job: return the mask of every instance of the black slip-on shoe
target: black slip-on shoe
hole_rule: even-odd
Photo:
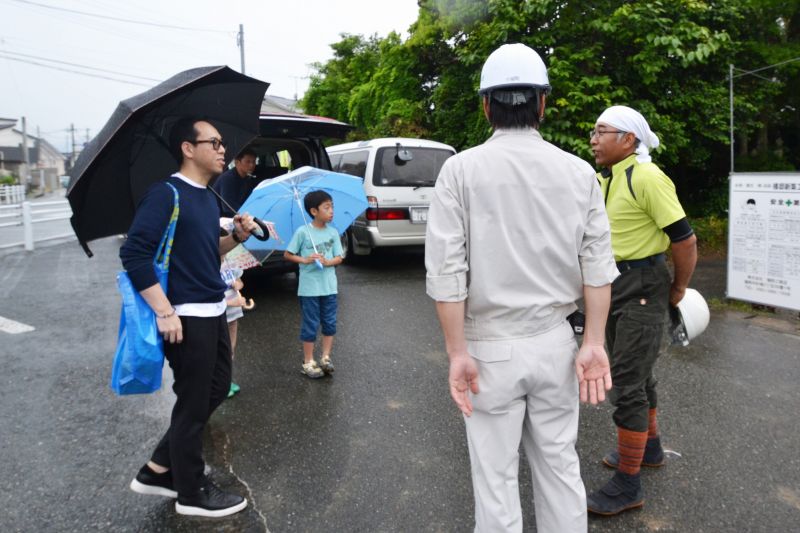
[[[200,490],[197,494],[190,496],[179,495],[175,505],[176,513],[184,515],[197,516],[214,518],[227,516],[238,512],[244,509],[247,505],[247,500],[241,496],[223,491],[211,482],[207,482]]]
[[[171,498],[177,498],[178,494],[174,489],[171,470],[160,474],[154,472],[146,463],[139,471],[134,479],[130,483],[131,490],[138,493],[148,495],[156,495]]]
[[[631,475],[617,471],[603,488],[587,496],[587,511],[597,514],[607,516],[615,515],[630,509],[642,507],[644,503],[644,497],[639,474]]]
[[[660,436],[647,440],[642,462],[641,466],[657,468],[662,466],[666,463],[664,451],[661,445]],[[619,455],[618,450],[612,450],[603,457],[602,461],[604,465],[610,468],[616,469],[619,464]]]

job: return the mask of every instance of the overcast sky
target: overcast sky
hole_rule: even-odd
[[[240,23],[244,25],[245,73],[271,83],[267,94],[286,97],[302,96],[308,85],[311,64],[332,58],[330,44],[338,41],[341,33],[385,36],[392,30],[406,36],[418,13],[415,0],[0,0],[0,119],[27,117],[28,131],[35,135],[39,126],[42,136],[63,152],[69,150],[69,125],[75,124],[77,141],[84,142],[87,132],[94,137],[121,100],[141,92],[180,71],[199,66],[226,64],[239,71],[241,59],[236,37]],[[99,77],[92,77],[67,71],[77,71]],[[158,25],[183,27],[188,29],[166,28]],[[121,19],[146,23],[141,24],[112,19]]]

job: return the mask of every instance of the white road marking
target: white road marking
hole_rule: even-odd
[[[25,333],[28,332],[36,330],[34,327],[8,319],[4,317],[0,316],[0,331],[11,334]]]

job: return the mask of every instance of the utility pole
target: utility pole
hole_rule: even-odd
[[[294,100],[293,111],[298,111],[297,107],[298,95],[298,80],[304,80],[309,78],[309,76],[291,76],[294,80],[295,87],[294,96]]]
[[[730,133],[730,174],[734,174],[734,125],[733,80],[734,65],[729,63],[729,111]]]
[[[36,139],[34,143],[34,147],[36,148],[36,155],[37,159],[36,164],[39,176],[39,181],[38,186],[41,190],[45,190],[45,182],[44,171],[41,164],[42,160],[42,156],[41,137],[40,128],[37,124],[36,129]]]
[[[30,164],[28,146],[27,126],[26,117],[23,116],[21,120],[22,122],[22,129],[23,139],[22,148],[24,164],[24,172],[20,173],[21,184],[27,186],[30,181]]]
[[[245,74],[245,56],[244,33],[243,24],[239,24],[239,32],[237,36],[237,45],[240,49],[241,74]]]
[[[75,123],[71,123],[70,126],[71,151],[70,162],[70,168],[74,165],[76,157],[75,129],[74,124]]]

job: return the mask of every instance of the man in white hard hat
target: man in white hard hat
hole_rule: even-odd
[[[522,532],[522,520],[518,484],[518,447],[522,441],[532,471],[538,532],[585,532],[587,528],[586,498],[575,447],[578,426],[579,400],[600,403],[611,386],[607,354],[604,349],[604,329],[610,298],[610,284],[618,275],[610,246],[610,231],[599,187],[591,165],[545,141],[538,131],[550,87],[544,64],[536,52],[523,44],[503,45],[489,56],[481,73],[480,94],[484,113],[495,132],[485,143],[447,159],[439,175],[430,208],[426,241],[427,294],[435,300],[450,363],[449,381],[451,397],[465,417],[475,501],[475,531]],[[586,306],[586,333],[579,351],[568,319],[582,295]]]
[[[611,227],[612,246],[621,276],[613,282],[611,310],[606,331],[612,366],[613,389],[610,397],[615,408],[613,419],[617,427],[618,447],[603,458],[603,463],[617,471],[605,486],[588,496],[588,510],[597,514],[612,515],[644,505],[644,498],[640,478],[640,466],[657,467],[664,464],[664,454],[661,446],[656,415],[657,406],[656,385],[653,369],[659,352],[669,304],[676,306],[684,296],[696,264],[696,239],[676,194],[674,183],[651,161],[649,150],[658,147],[659,141],[640,112],[625,106],[612,106],[601,114],[589,138],[597,165],[603,168],[599,175]],[[664,253],[669,247],[676,275],[671,280]]]

